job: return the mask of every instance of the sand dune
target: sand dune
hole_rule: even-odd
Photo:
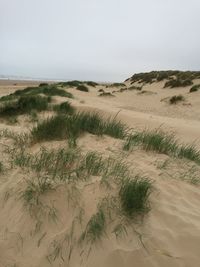
[[[151,179],[153,183],[153,191],[150,196],[151,210],[141,218],[134,219],[130,224],[125,221],[126,231],[117,237],[113,229],[121,222],[122,217],[117,217],[106,225],[106,231],[102,238],[93,244],[89,242],[79,243],[78,241],[90,218],[97,210],[99,201],[117,192],[116,186],[112,184],[112,189],[101,186],[101,178],[93,175],[90,180],[80,182],[76,188],[81,194],[77,196],[74,186],[61,183],[55,190],[51,190],[41,197],[42,202],[47,209],[42,221],[31,216],[29,208],[24,205],[21,195],[26,186],[26,180],[34,177],[36,173],[24,169],[17,166],[10,168],[8,148],[14,147],[14,141],[7,136],[2,136],[0,141],[1,161],[6,168],[0,175],[0,200],[1,204],[0,219],[0,267],[45,267],[50,266],[95,267],[172,267],[198,267],[200,263],[200,192],[199,188],[200,178],[200,165],[185,159],[172,158],[166,155],[144,150],[138,148],[128,152],[122,150],[124,141],[107,136],[101,137],[88,133],[78,138],[78,146],[84,154],[89,151],[96,151],[105,157],[112,157],[128,164],[133,174],[140,174]],[[115,116],[134,130],[154,129],[159,127],[165,131],[174,132],[180,142],[194,143],[200,149],[200,91],[188,94],[190,86],[182,88],[163,89],[164,81],[146,85],[141,89],[154,94],[138,94],[137,90],[112,93],[116,97],[98,97],[100,88],[107,92],[118,91],[118,87],[106,88],[105,84],[94,87],[89,86],[89,92],[82,92],[72,88],[64,90],[73,93],[75,99],[68,99],[79,111],[98,111],[106,119],[111,116]],[[0,130],[7,129],[16,133],[28,132],[33,125],[26,115],[21,115],[17,124],[10,124],[2,119],[0,123]],[[69,144],[65,141],[49,141],[35,144],[26,148],[26,152],[35,155],[39,152],[41,148],[52,149],[67,148]],[[167,100],[170,96],[181,94],[185,97],[185,101],[171,106]],[[7,92],[7,85],[3,84],[0,87],[0,96],[13,92],[18,88],[12,84]],[[53,103],[59,103],[63,101],[62,97],[57,96],[53,98]],[[50,116],[51,112],[43,111],[40,116],[42,118]],[[128,88],[131,82],[127,80],[125,84]],[[200,80],[194,80],[197,85]]]

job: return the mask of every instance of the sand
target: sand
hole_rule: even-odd
[[[169,158],[168,156],[151,152],[145,152],[139,149],[121,154],[123,141],[104,136],[98,137],[90,134],[86,134],[78,140],[78,146],[84,151],[97,151],[106,157],[111,156],[118,158],[122,157],[130,166],[134,174],[139,173],[150,178],[153,182],[153,191],[150,197],[151,211],[141,220],[134,222],[131,227],[127,227],[127,235],[117,238],[113,232],[113,227],[116,222],[107,226],[106,235],[94,245],[86,244],[82,246],[74,245],[82,229],[75,219],[81,214],[81,206],[86,210],[83,217],[83,229],[92,215],[96,211],[98,201],[108,193],[106,189],[101,187],[99,177],[94,177],[86,184],[80,184],[81,200],[74,196],[74,203],[67,201],[68,191],[65,185],[61,185],[54,191],[48,192],[43,199],[44,203],[57,209],[58,217],[55,223],[46,216],[40,228],[37,221],[31,217],[20,196],[20,192],[25,186],[25,181],[31,174],[24,172],[18,167],[0,174],[0,201],[1,205],[0,218],[0,267],[45,267],[50,266],[95,267],[200,267],[200,187],[189,182],[193,175],[195,179],[199,179],[200,167],[189,161]],[[90,93],[78,91],[72,88],[67,90],[75,95],[75,99],[69,100],[78,110],[99,111],[104,117],[115,116],[134,129],[152,129],[160,127],[166,131],[174,132],[181,142],[194,142],[200,149],[200,92],[188,93],[190,87],[174,89],[163,89],[163,82],[147,85],[142,89],[148,92],[140,95],[137,91],[128,91],[113,93],[114,97],[98,97],[98,90],[102,88],[108,92],[115,91],[119,88],[105,88],[105,85],[100,85],[95,88],[89,87]],[[0,121],[0,129],[9,129],[18,133],[28,131],[32,126],[27,117],[22,117],[17,124],[10,125],[4,121]],[[30,153],[37,153],[41,147],[52,148],[67,147],[66,141],[57,142],[46,142],[32,146],[29,150]],[[8,138],[1,138],[0,143],[1,160],[6,166],[8,159],[4,149],[12,145],[12,141]],[[15,91],[18,87],[12,83],[6,85],[0,83],[0,96]],[[183,94],[186,100],[176,105],[170,105],[167,101],[169,97],[178,94]],[[64,100],[60,97],[56,97],[53,102],[58,103]],[[72,233],[72,224],[75,234],[71,238],[66,234]],[[41,117],[49,116],[48,113],[42,113]],[[24,88],[24,84],[19,87]],[[113,193],[117,189],[113,188]]]

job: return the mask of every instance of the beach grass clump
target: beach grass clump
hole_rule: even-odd
[[[174,96],[173,96],[169,99],[169,103],[172,104],[177,104],[177,103],[185,100],[183,96],[181,95],[176,95]]]
[[[193,83],[191,79],[188,79],[182,80],[178,78],[174,79],[171,79],[165,83],[164,88],[168,87],[172,88],[179,87],[184,87],[192,85]]]
[[[99,84],[98,83],[91,81],[85,81],[84,84],[85,82],[88,86],[95,87]]]
[[[49,87],[42,87],[43,89],[41,93],[49,96],[58,96],[70,98],[73,98],[73,95],[71,93],[64,91],[66,90],[59,89],[55,86],[50,86],[52,87],[47,86]]]
[[[77,90],[85,92],[89,92],[89,91],[88,87],[82,84],[80,86],[79,84],[76,88]]]
[[[108,135],[115,138],[120,139],[124,139],[126,136],[128,131],[128,127],[120,121],[115,119],[110,118],[105,122],[103,124],[103,134]]]
[[[112,87],[124,87],[127,86],[123,83],[113,83],[109,86]]]
[[[200,84],[199,84],[192,86],[189,91],[190,93],[195,92],[197,92],[200,88]]]
[[[75,87],[79,86],[82,82],[77,80],[73,80],[73,81],[62,82],[58,83],[59,86],[64,87]]]
[[[168,70],[164,71],[153,71],[145,73],[138,73],[134,74],[131,78],[126,80],[127,81],[131,81],[131,85],[132,84],[136,82],[141,83],[150,83],[157,82],[165,80],[167,80],[164,87],[182,87],[187,86],[192,84],[194,79],[196,79],[200,78],[200,72],[198,71],[183,71],[171,70]]]
[[[18,110],[17,103],[14,101],[5,101],[7,102],[3,103],[4,104],[0,106],[0,117],[5,117],[16,116],[17,110]]]
[[[183,158],[196,162],[198,164],[200,164],[200,150],[197,149],[194,144],[182,144],[184,145],[180,145],[177,153],[177,157],[182,158]]]
[[[32,138],[33,136],[33,141],[41,141],[60,140],[65,139],[67,135],[67,120],[66,116],[62,115],[57,115],[59,116],[51,117],[46,119],[41,122],[39,122],[36,126],[32,128],[31,132]]]
[[[92,216],[88,222],[85,230],[82,234],[80,240],[80,241],[84,241],[85,240],[88,242],[93,243],[101,239],[105,233],[106,221],[106,217],[102,208],[99,208],[97,212],[93,215]]]
[[[125,215],[130,218],[134,217],[136,215],[144,213],[148,211],[149,210],[149,206],[148,201],[151,191],[152,187],[152,182],[148,179],[143,177],[137,176],[133,179],[129,178],[122,180],[122,184],[119,191],[119,196],[122,210]]]
[[[67,101],[60,104],[56,105],[55,104],[53,108],[54,110],[55,111],[59,114],[70,114],[70,115],[74,113],[75,111],[74,107]]]
[[[98,95],[101,97],[114,97],[116,96],[109,92],[103,92]]]
[[[0,108],[0,116],[6,117],[10,116],[14,116],[22,114],[29,113],[34,110],[39,112],[48,109],[48,104],[50,100],[49,98],[40,96],[20,96],[17,101],[12,101],[4,102],[2,106]]]
[[[129,136],[126,141],[124,145],[124,150],[129,150],[134,146],[140,145],[145,151],[155,151],[159,153],[168,154],[172,154],[177,150],[178,144],[178,143],[173,134],[164,133],[163,131],[159,130],[147,131],[145,130],[141,132],[137,132]]]
[[[18,100],[18,107],[19,111],[23,113],[27,113],[33,110],[40,111],[47,110],[48,108],[48,104],[51,100],[51,98],[50,97],[32,96],[21,96]]]
[[[114,118],[115,119],[110,119],[106,121],[97,113],[81,112],[70,115],[72,116],[67,116],[60,114],[54,117],[49,118],[39,123],[31,131],[34,141],[55,140],[61,140],[66,138],[70,138],[77,139],[82,133],[87,132],[96,135],[103,135],[103,134],[111,136],[115,138],[123,139],[126,135],[127,131],[127,127],[122,123]]]
[[[174,157],[180,158],[184,158],[195,162],[200,165],[200,151],[192,144],[193,145],[187,144],[180,144],[173,134],[167,133],[164,132],[160,130],[158,130],[146,131],[146,130],[141,132],[137,132],[128,136],[124,144],[123,149],[127,151],[131,150],[134,146],[139,146],[146,151],[154,151],[160,153],[161,153]]]
[[[128,86],[128,90],[133,91],[134,90],[141,91],[142,90],[142,86],[137,86],[133,85],[129,87]]]
[[[0,160],[0,173],[3,173],[4,169],[4,166],[2,162]]]

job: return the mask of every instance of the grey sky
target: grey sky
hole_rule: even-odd
[[[6,74],[38,77],[92,80],[103,81],[121,81],[137,72],[161,69],[183,69],[200,70],[200,58],[199,54],[200,42],[200,0],[70,0],[0,0],[0,74]]]

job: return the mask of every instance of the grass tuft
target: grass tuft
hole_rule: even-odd
[[[148,199],[151,192],[152,184],[150,180],[142,177],[136,176],[135,179],[127,179],[123,180],[119,193],[120,200],[121,204],[121,207],[126,216],[130,217],[131,218],[136,215],[146,212],[149,210]]]
[[[50,100],[49,98],[40,96],[21,96],[17,101],[7,102],[6,102],[1,106],[0,111],[0,116],[6,117],[7,116],[14,116],[22,114],[29,113],[34,110],[40,111],[47,110],[48,108],[48,103]]]
[[[80,241],[82,241],[86,240],[91,243],[93,243],[97,241],[98,240],[100,240],[105,233],[106,220],[105,215],[103,209],[99,208],[96,214],[93,215],[90,219],[86,227],[86,229],[81,236]]]
[[[0,161],[0,173],[3,173],[4,169],[3,163]]]
[[[192,161],[197,162],[195,163],[200,164],[200,150],[198,150],[193,144],[191,145],[181,145],[179,148],[177,157],[178,156],[180,158],[185,158]]]
[[[191,93],[194,92],[198,91],[200,88],[200,84],[199,84],[192,86],[189,92]]]
[[[169,99],[169,103],[172,104],[177,104],[177,102],[184,101],[185,100],[183,96],[182,95],[178,95],[176,96],[177,95],[173,96]]]
[[[152,130],[154,131],[149,131],[137,132],[127,138],[127,140],[124,145],[124,150],[129,150],[134,146],[141,145],[144,150],[149,151],[155,151],[160,153],[169,154],[174,153],[177,149],[178,146],[177,141],[174,137],[174,135],[165,133],[159,130]]]

